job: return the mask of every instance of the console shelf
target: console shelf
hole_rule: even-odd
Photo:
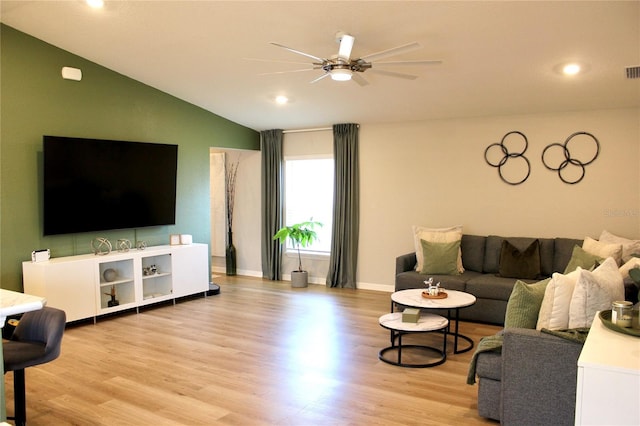
[[[208,245],[204,244],[148,247],[144,250],[130,250],[126,252],[115,252],[102,256],[90,254],[56,258],[43,262],[23,262],[24,289],[27,293],[47,298],[47,305],[65,310],[68,322],[89,318],[133,308],[198,293],[206,294],[209,283]]]

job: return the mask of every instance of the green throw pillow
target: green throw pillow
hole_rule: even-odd
[[[460,273],[457,266],[457,262],[460,245],[460,240],[447,243],[438,243],[421,240],[423,252],[423,267],[420,273],[423,274],[446,275],[459,275]]]
[[[507,304],[504,325],[505,328],[520,328],[535,329],[537,324],[539,311],[542,304],[546,288],[551,278],[544,279],[546,280],[531,284],[518,280],[515,284]]]
[[[577,269],[577,266],[587,270],[591,270],[598,264],[602,263],[605,260],[601,257],[587,252],[584,249],[577,245],[575,245],[572,252],[572,256],[566,268],[565,269],[564,274],[570,273]]]

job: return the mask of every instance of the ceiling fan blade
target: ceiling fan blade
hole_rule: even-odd
[[[241,58],[244,60],[261,62],[280,63],[290,64],[301,65],[307,65],[310,63],[306,62],[287,61],[281,60],[266,59],[258,58],[248,58],[244,57],[246,58]]]
[[[388,76],[405,79],[410,80],[414,80],[418,78],[418,76],[401,73],[394,72],[383,70],[376,69],[372,69],[368,72],[371,72]]]
[[[316,56],[300,51],[296,50],[280,44],[274,42],[270,42],[270,44],[274,45],[274,46],[282,48],[296,54],[302,55],[315,60],[318,62],[324,62],[325,60]]]
[[[319,77],[309,82],[311,83],[315,83],[329,76],[330,75],[327,71],[327,73],[325,73]]]
[[[279,71],[262,73],[256,74],[260,76],[271,75],[284,74],[311,71],[312,71],[319,68],[311,68],[292,70]]]
[[[354,42],[355,38],[352,36],[347,34],[343,34],[340,38],[340,45],[339,49],[338,56],[339,57],[348,61],[350,57]]]
[[[361,86],[365,86],[369,84],[367,80],[359,73],[353,73],[352,78],[357,84]]]
[[[427,65],[440,64],[444,61],[440,60],[411,60],[407,61],[397,61],[375,62],[375,67],[381,66],[416,65]]]
[[[422,47],[420,43],[416,42],[415,42],[389,49],[364,56],[359,59],[363,60],[367,62],[371,62],[388,57],[404,53],[418,49]]]

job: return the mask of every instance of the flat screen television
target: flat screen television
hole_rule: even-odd
[[[43,168],[44,182],[43,189],[44,235],[53,235],[156,226],[175,224],[177,165],[178,145],[77,138],[44,135],[43,140]]]

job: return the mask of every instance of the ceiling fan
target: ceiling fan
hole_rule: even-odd
[[[353,59],[351,54],[355,39],[352,35],[339,32],[336,36],[336,40],[339,44],[338,53],[330,58],[324,58],[303,52],[271,41],[270,44],[296,54],[304,56],[313,60],[311,68],[262,74],[277,74],[297,72],[322,69],[324,73],[310,82],[314,83],[328,77],[336,81],[347,81],[352,80],[364,87],[369,82],[361,75],[366,71],[382,74],[389,76],[412,80],[418,77],[413,75],[384,70],[378,68],[387,66],[420,65],[441,64],[442,60],[417,60],[397,61],[375,62],[381,59],[397,55],[418,49],[422,47],[417,41]]]

